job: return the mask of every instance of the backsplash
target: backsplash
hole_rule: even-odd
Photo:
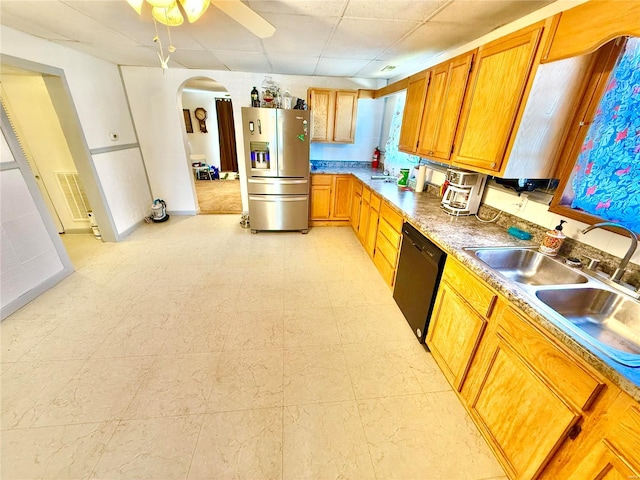
[[[371,168],[372,162],[368,161],[351,161],[347,160],[343,161],[331,160],[332,161],[318,160],[310,160],[311,171],[318,168]]]

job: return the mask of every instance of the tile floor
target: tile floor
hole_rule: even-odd
[[[64,237],[77,272],[1,323],[1,478],[8,479],[319,479],[493,479],[506,477],[429,354],[415,340],[381,277],[349,228],[314,228],[308,233],[252,233],[239,227],[239,216],[172,217],[168,223],[144,225],[119,244],[103,244],[86,234]]]

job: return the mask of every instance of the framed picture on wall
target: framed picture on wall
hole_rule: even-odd
[[[184,121],[185,121],[186,133],[193,133],[193,128],[191,118],[190,110],[188,109],[183,109]]]

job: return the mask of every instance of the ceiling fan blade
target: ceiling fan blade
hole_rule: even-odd
[[[211,0],[211,4],[215,5],[219,9],[246,28],[259,38],[269,38],[274,34],[275,28],[263,18],[239,0]]]

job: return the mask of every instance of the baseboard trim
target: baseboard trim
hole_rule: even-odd
[[[119,232],[117,235],[116,241],[120,241],[127,237],[129,235],[143,224],[145,223],[143,219],[141,219],[128,228],[123,231],[124,232]]]
[[[74,272],[74,269],[65,268],[58,272],[27,292],[0,309],[0,320],[3,320],[42,294],[56,285]]]
[[[327,226],[332,227],[338,227],[349,226],[350,224],[350,220],[336,220],[328,221],[310,220],[309,222],[309,226],[319,227],[323,227]]]
[[[188,216],[197,215],[197,210],[182,210],[178,211],[170,210],[172,211],[167,210],[168,215],[183,216]]]

